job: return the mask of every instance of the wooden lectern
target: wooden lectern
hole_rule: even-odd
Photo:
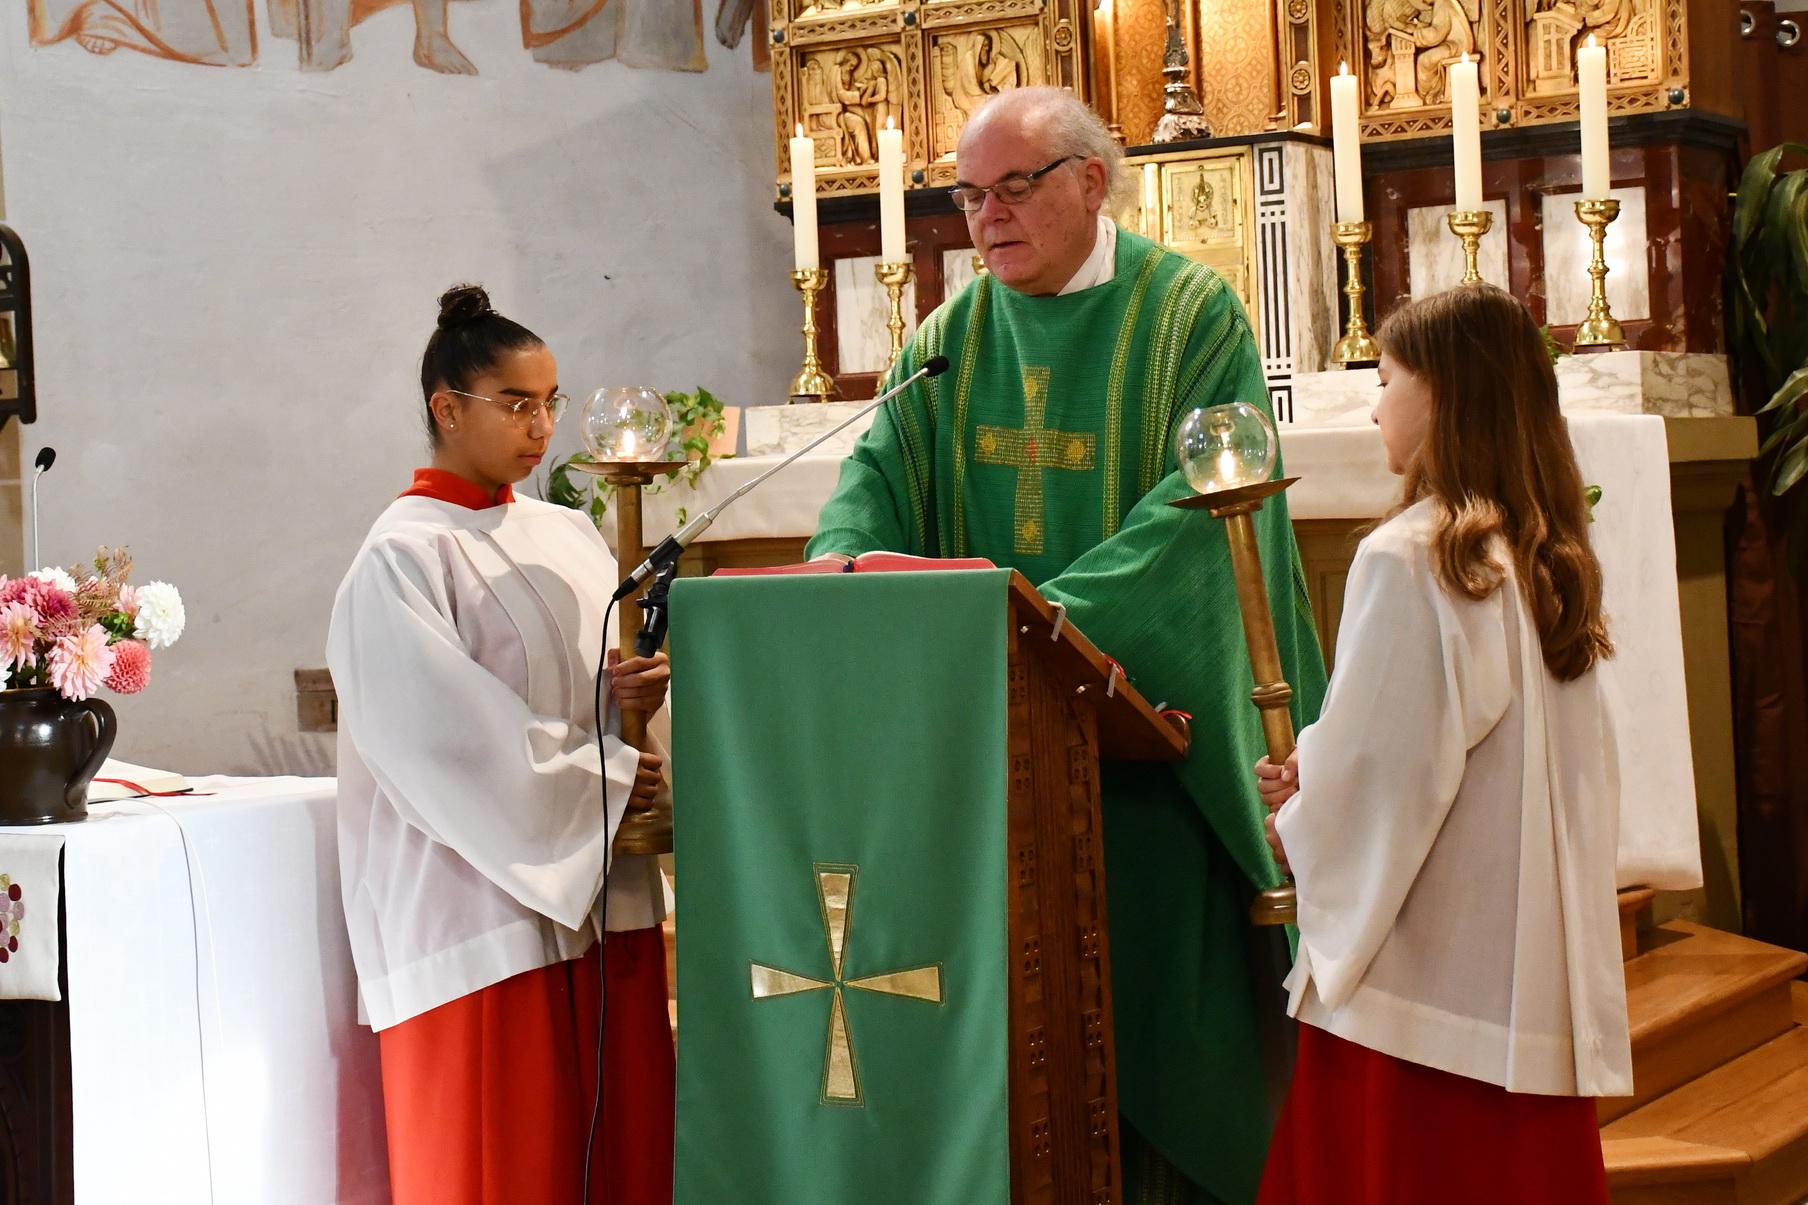
[[[681,580],[673,588],[674,756],[679,794],[676,857],[688,887],[679,907],[679,1205],[700,1205],[730,1191],[746,1203],[830,1199],[833,1186],[886,1176],[885,1200],[967,1200],[982,1180],[1000,1200],[1006,1151],[1011,1205],[1101,1205],[1123,1201],[1100,800],[1100,760],[1182,760],[1189,744],[1183,722],[1159,715],[1072,623],[1016,572],[986,571]],[[948,1113],[948,1101],[1008,1101],[964,1120]],[[769,1154],[808,1150],[807,1173]],[[971,1146],[990,1153],[964,1162],[949,1150]],[[922,741],[905,754],[872,747]],[[966,869],[943,879],[942,865],[959,861]],[[865,743],[864,761],[840,751]],[[783,697],[786,714],[761,704]]]
[[[1023,577],[1012,572],[1010,598],[1014,621],[1009,637],[1009,741],[1010,951],[1010,1109],[1012,1205],[1085,1205],[1123,1200],[1099,779],[1100,760],[1181,760],[1187,753],[1189,734],[1156,713],[1107,658]]]

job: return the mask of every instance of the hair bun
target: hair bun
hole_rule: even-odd
[[[439,299],[440,310],[437,324],[441,330],[465,324],[494,312],[488,294],[482,287],[474,284],[459,284],[446,291]]]

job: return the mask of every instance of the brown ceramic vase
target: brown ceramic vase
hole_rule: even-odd
[[[0,690],[0,825],[44,824],[85,819],[87,787],[110,752],[116,735],[116,714],[106,702],[96,699],[70,701],[51,688]]]

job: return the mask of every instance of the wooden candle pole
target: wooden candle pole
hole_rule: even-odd
[[[619,581],[624,581],[646,557],[642,525],[642,489],[658,475],[683,466],[685,462],[650,462],[604,461],[577,466],[600,476],[615,488],[614,500]],[[628,811],[619,826],[613,847],[615,854],[658,854],[672,851],[672,815],[668,805]],[[638,609],[624,599],[618,621],[619,647],[623,660],[636,656],[635,641],[641,625]],[[621,709],[621,739],[638,750],[647,748],[647,714],[639,710]]]
[[[1189,509],[1208,509],[1213,516],[1225,519],[1239,607],[1255,685],[1250,697],[1260,713],[1268,758],[1274,765],[1282,765],[1294,750],[1295,736],[1290,709],[1293,692],[1284,678],[1253,518],[1265,499],[1286,489],[1297,478],[1288,478],[1176,500],[1173,505]],[[1251,906],[1250,919],[1257,926],[1271,926],[1295,923],[1296,913],[1295,891],[1290,879],[1278,887],[1261,892]]]

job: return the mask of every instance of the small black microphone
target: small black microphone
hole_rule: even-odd
[[[930,377],[938,376],[949,368],[950,362],[946,356],[938,355],[929,359],[923,366],[923,371]]]
[[[34,566],[39,565],[38,508],[37,481],[50,468],[57,457],[54,447],[44,446],[34,460],[35,470],[32,479],[31,499],[32,521],[32,536],[31,559]]]

